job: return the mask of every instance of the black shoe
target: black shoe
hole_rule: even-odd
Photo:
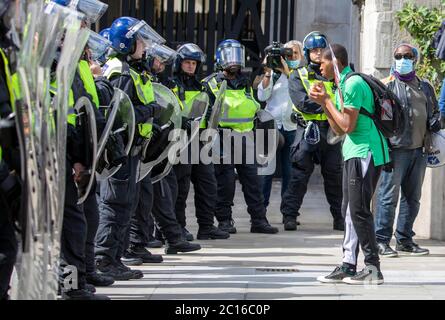
[[[287,217],[283,217],[282,222],[284,224],[285,224],[287,219],[289,219]],[[295,218],[296,222],[297,227],[298,226],[302,224],[296,219],[298,218]],[[300,214],[297,215],[297,216],[298,217]]]
[[[78,290],[74,290],[64,291],[62,293],[62,299],[65,300],[110,300],[109,296],[95,294],[91,292],[86,289],[76,289]]]
[[[166,248],[165,251],[166,254],[176,254],[180,252],[189,252],[196,251],[201,249],[201,246],[198,244],[191,243],[187,241],[180,240],[172,243],[168,243]]]
[[[151,248],[162,248],[163,244],[163,242],[159,240],[154,239],[150,241],[149,241],[146,246],[146,247]]]
[[[237,231],[234,225],[234,220],[232,219],[230,220],[226,220],[219,222],[218,227],[221,230],[230,234],[236,234],[237,232]]]
[[[297,222],[295,218],[285,218],[284,221],[284,230],[289,231],[297,230]]]
[[[191,234],[184,226],[182,229],[182,234],[183,238],[187,240],[188,241],[194,241],[194,237],[193,234]]]
[[[353,276],[356,274],[355,270],[342,266],[339,266],[335,268],[333,272],[326,276],[321,276],[317,278],[317,281],[324,283],[342,283],[344,278]]]
[[[143,264],[143,260],[139,257],[130,253],[127,251],[125,251],[123,256],[120,258],[121,262],[128,266],[138,266]]]
[[[376,267],[372,266],[366,266],[362,271],[358,272],[355,276],[344,278],[343,281],[344,283],[356,285],[379,285],[384,283],[384,279],[382,274]]]
[[[218,239],[228,239],[230,236],[229,232],[224,231],[214,226],[210,226],[212,227],[199,228],[197,236],[197,239],[201,240]]]
[[[129,279],[139,279],[143,278],[143,273],[141,270],[133,269],[130,268],[121,262],[117,262],[115,266],[116,266],[117,269],[123,272],[128,272],[131,274],[131,278]]]
[[[163,260],[162,256],[160,255],[153,254],[144,247],[145,246],[139,245],[132,245],[132,243],[127,251],[126,249],[125,257],[134,257],[142,259],[143,263],[161,263]]]
[[[278,228],[274,227],[273,227],[269,224],[267,220],[262,220],[258,221],[253,221],[252,223],[250,232],[253,233],[273,234],[278,233]]]
[[[122,270],[116,267],[116,265],[106,259],[102,259],[97,261],[97,272],[99,275],[113,278],[116,281],[122,281],[129,280],[133,278],[133,274],[130,272]]]
[[[397,251],[393,250],[390,246],[389,244],[383,243],[378,243],[379,252],[379,256],[380,255],[384,257],[397,257],[398,255]]]
[[[87,283],[97,287],[105,287],[110,286],[114,283],[114,279],[112,277],[104,276],[106,275],[101,275],[96,272],[92,273],[88,273],[86,276],[86,281]]]
[[[85,285],[85,289],[90,292],[93,293],[97,292],[96,291],[96,289],[94,285],[87,283]]]
[[[430,253],[428,249],[422,248],[420,247],[415,243],[414,242],[410,244],[401,244],[397,243],[396,246],[396,252],[397,250],[400,255],[409,255],[418,256],[427,255]]]
[[[345,222],[343,218],[339,219],[334,219],[333,226],[333,230],[341,231],[345,231]]]

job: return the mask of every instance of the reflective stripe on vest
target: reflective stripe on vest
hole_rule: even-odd
[[[91,72],[90,67],[87,61],[83,60],[80,60],[78,66],[78,71],[81,79],[83,83],[84,87],[88,94],[92,95],[93,103],[95,104],[96,108],[99,108],[99,99],[95,83],[94,78]]]
[[[69,108],[68,109],[67,122],[73,126],[76,126],[76,115],[74,107],[75,103],[74,100],[74,94],[72,90],[70,88],[68,100],[68,104]],[[57,84],[58,83],[54,82],[50,84],[50,92],[54,95],[58,94],[57,93]]]
[[[315,80],[309,80],[308,70],[304,67],[297,70],[300,77],[302,83],[308,95],[309,95],[310,89],[313,84],[320,81],[320,80],[313,79]],[[309,121],[315,120],[320,121],[325,121],[327,120],[327,116],[323,113],[319,114],[310,114],[304,113],[296,109],[296,111],[300,113],[303,117],[304,120]],[[335,94],[333,91],[333,83],[328,81],[323,81],[323,82],[328,93],[331,98],[331,99],[335,104]]]
[[[4,70],[6,78],[5,80],[9,93],[9,95],[12,113],[13,112],[15,111],[15,104],[14,85],[18,84],[16,80],[14,84],[14,82],[11,76],[11,75],[9,67],[9,61],[4,52],[0,47],[0,54],[2,58],[4,66]]]

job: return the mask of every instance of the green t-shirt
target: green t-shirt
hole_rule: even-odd
[[[364,115],[359,114],[354,131],[346,135],[343,145],[342,151],[345,162],[352,158],[367,158],[369,152],[371,152],[375,166],[379,166],[389,162],[389,156],[387,142],[383,135],[379,132],[372,119]],[[353,71],[347,66],[342,72],[340,76],[340,87],[343,95],[344,107],[358,110],[362,107],[366,109],[370,114],[374,113],[374,103],[373,94],[367,83],[359,76],[352,76],[345,82],[346,76]],[[336,106],[341,111],[341,107],[338,90],[336,92]]]

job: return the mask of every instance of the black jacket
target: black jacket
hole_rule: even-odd
[[[324,112],[321,106],[311,100],[307,94],[306,90],[303,85],[297,70],[291,73],[289,80],[289,94],[293,104],[299,111],[308,114],[320,114]],[[319,67],[312,65],[306,67],[309,73],[309,77],[313,76],[315,80],[326,81],[328,80],[322,77],[320,72]]]
[[[387,84],[388,88],[392,90],[397,96],[402,104],[403,111],[405,120],[403,133],[390,139],[390,142],[393,149],[408,148],[412,143],[412,128],[413,124],[412,115],[412,107],[407,96],[406,84],[396,78]],[[427,108],[427,133],[436,132],[441,129],[440,120],[440,114],[437,99],[436,101],[435,92],[431,85],[427,81],[419,79],[422,90],[427,98],[427,103],[425,107]],[[429,143],[429,139],[424,139],[425,143]],[[430,147],[424,144],[424,147],[428,149]]]

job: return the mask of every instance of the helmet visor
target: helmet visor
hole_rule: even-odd
[[[206,56],[199,46],[195,45],[197,44],[187,43],[189,44],[185,44],[178,49],[178,55],[184,60],[191,59],[189,60],[194,60],[199,62],[204,63],[206,59]]]
[[[224,69],[228,68],[232,66],[241,66],[243,69],[245,66],[245,50],[243,45],[235,44],[228,44],[228,45],[220,49],[220,63],[222,68]]]
[[[163,44],[167,41],[161,36],[153,29],[143,20],[140,21],[130,28],[126,35],[127,38],[131,38],[136,35],[137,37],[145,43],[147,47],[151,47],[153,43]]]
[[[157,58],[158,60],[164,64],[171,64],[177,56],[177,52],[170,48],[164,45],[156,44],[155,43],[152,47],[148,48],[147,53],[149,56]]]
[[[312,35],[308,38],[304,44],[305,48],[306,49],[310,50],[318,48],[326,48],[327,46],[327,42],[325,37],[321,35],[315,34],[317,35]]]
[[[109,47],[111,46],[111,42],[109,40],[95,32],[91,30],[90,29],[90,34],[87,45],[90,50],[92,55],[91,57],[93,60],[97,60],[101,57],[107,52]]]
[[[108,7],[108,4],[106,4],[100,1],[96,0],[71,0],[70,5],[72,7],[81,12],[85,14],[87,20],[91,23],[96,23],[103,15],[106,11]]]
[[[49,2],[46,6],[44,10],[45,15],[46,14],[53,15],[58,15],[63,19],[69,18],[71,22],[72,21],[75,20],[81,22],[85,17],[86,16],[82,13],[72,9],[68,7],[65,7],[54,2]]]

